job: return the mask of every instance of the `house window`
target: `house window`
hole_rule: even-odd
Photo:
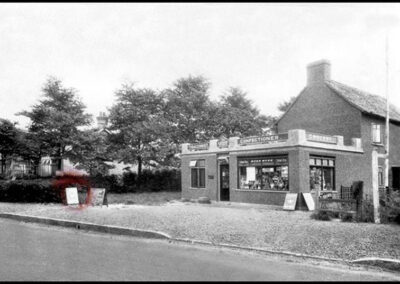
[[[378,185],[381,186],[379,187],[384,186],[384,178],[383,171],[383,167],[378,167]]]
[[[377,124],[372,124],[372,142],[375,143],[382,143],[381,134],[381,125]]]
[[[191,187],[194,188],[205,188],[205,160],[192,160],[194,161],[190,161],[191,175]]]
[[[239,173],[239,188],[249,190],[270,190],[287,191],[289,190],[288,175],[288,161],[287,156],[281,156],[279,157],[266,157],[244,158],[238,159]]]
[[[337,190],[335,188],[335,161],[333,158],[323,157],[316,157],[311,156],[309,161],[310,169],[310,190],[312,191],[316,190],[325,191]]]

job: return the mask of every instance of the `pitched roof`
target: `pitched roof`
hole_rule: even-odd
[[[385,118],[386,116],[386,99],[380,96],[374,95],[366,92],[346,85],[332,80],[325,81],[327,86],[344,99],[362,112],[369,114],[376,115]],[[394,120],[400,122],[400,112],[394,105],[390,104],[389,109],[389,116],[390,120]]]

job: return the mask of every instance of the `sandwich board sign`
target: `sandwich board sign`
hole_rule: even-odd
[[[315,204],[313,199],[311,195],[311,193],[302,193],[307,206],[309,210],[310,211],[316,210],[315,209]]]
[[[70,187],[65,189],[66,195],[67,206],[68,205],[78,205],[79,203],[78,192],[76,187]]]
[[[102,205],[105,203],[106,199],[105,192],[106,194],[106,189],[104,188],[91,188],[91,193],[90,204],[93,206]]]
[[[296,202],[297,202],[297,198],[298,194],[296,193],[287,193],[285,199],[285,201],[283,207],[284,210],[295,210]]]

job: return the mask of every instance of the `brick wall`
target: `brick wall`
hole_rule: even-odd
[[[291,129],[304,129],[311,132],[332,135],[339,135],[344,136],[344,145],[351,145],[351,138],[357,138],[361,137],[361,112],[349,104],[336,94],[324,84],[320,84],[307,87],[299,96],[296,102],[281,119],[276,126],[279,133],[284,133]]]

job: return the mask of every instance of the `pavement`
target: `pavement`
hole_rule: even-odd
[[[279,251],[255,247],[222,243],[218,243],[202,240],[198,240],[191,238],[185,238],[173,237],[167,233],[155,230],[146,230],[135,228],[131,228],[123,226],[114,226],[101,224],[101,221],[95,223],[72,220],[61,219],[44,216],[37,216],[15,212],[1,212],[0,217],[25,222],[29,222],[66,227],[87,231],[91,231],[119,235],[150,239],[156,239],[167,240],[181,243],[194,244],[206,246],[226,248],[244,251],[250,251],[263,254],[272,255],[278,255],[284,257],[303,259],[314,261],[344,264],[354,266],[365,266],[378,268],[389,271],[400,272],[400,261],[397,259],[374,257],[367,257],[356,259],[351,261],[339,258],[334,258],[322,256],[310,255],[288,251]],[[248,204],[234,204],[234,208],[248,209]],[[218,204],[219,207],[227,206],[227,204]],[[270,207],[269,210],[278,210],[278,208]]]

